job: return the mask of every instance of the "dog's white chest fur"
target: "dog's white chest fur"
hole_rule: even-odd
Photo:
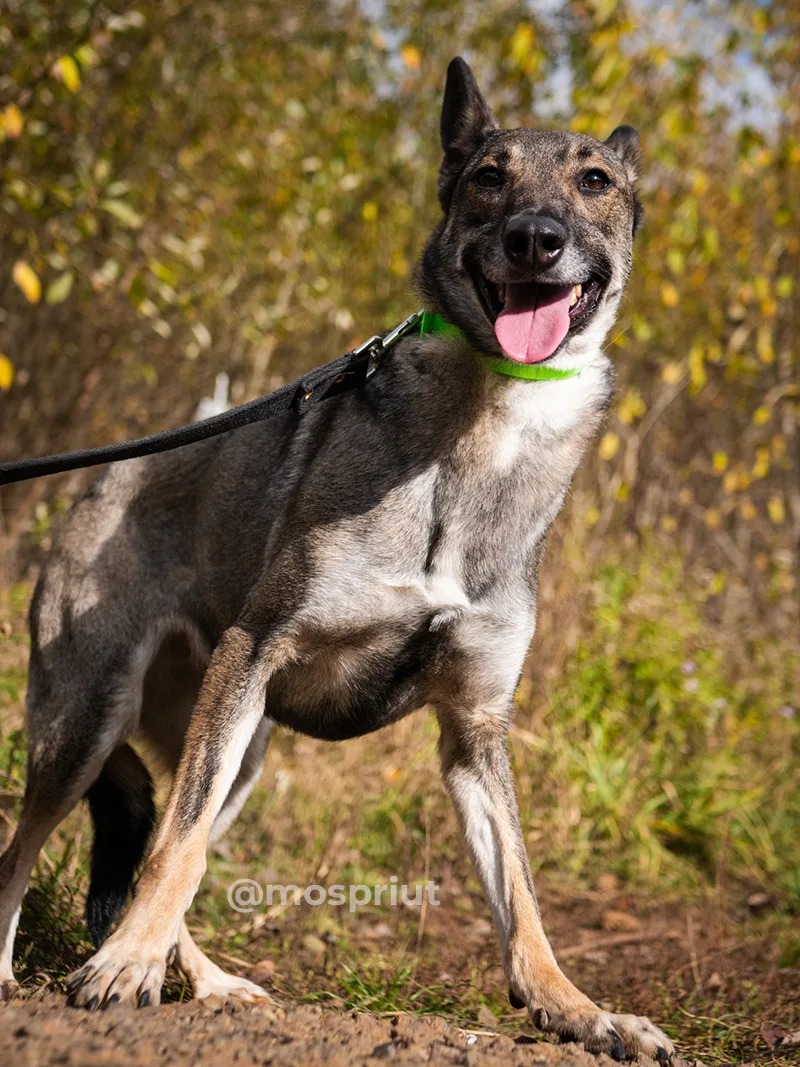
[[[599,362],[584,367],[579,374],[572,378],[549,382],[515,382],[512,387],[504,390],[500,406],[501,416],[498,420],[493,451],[493,466],[497,472],[506,471],[520,459],[522,450],[530,446],[546,449],[551,442],[580,427],[589,412],[593,412],[603,403],[608,391],[607,377],[603,365]]]

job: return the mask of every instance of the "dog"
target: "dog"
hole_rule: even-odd
[[[331,741],[364,735],[429,704],[438,716],[442,773],[493,916],[514,1006],[527,1007],[537,1027],[620,1059],[646,1054],[666,1062],[674,1056],[673,1044],[648,1019],[602,1011],[562,974],[543,930],[522,835],[507,745],[513,697],[535,626],[538,571],[547,532],[612,399],[613,369],[601,349],[628,278],[640,209],[635,190],[639,140],[633,128],[621,126],[604,142],[566,132],[500,128],[462,58],[448,67],[441,119],[442,162],[437,186],[443,215],[424,248],[416,280],[427,307],[450,325],[444,330],[403,339],[361,389],[332,397],[301,418],[294,412],[167,454],[108,467],[66,516],[32,598],[28,707],[29,765],[20,827],[0,862],[0,979],[6,999],[13,993],[12,950],[20,903],[37,854],[49,833],[85,795],[95,830],[86,918],[98,950],[66,983],[70,1004],[89,1009],[158,1003],[167,965],[174,964],[200,999],[213,994],[248,1001],[267,995],[257,985],[222,971],[195,946],[183,919],[204,874],[206,849],[233,823],[259,774],[273,724]],[[155,819],[151,776],[130,739],[143,736],[175,772],[171,793],[148,851]],[[136,879],[131,907],[117,923]]]

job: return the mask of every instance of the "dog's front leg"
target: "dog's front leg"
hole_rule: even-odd
[[[279,641],[271,641],[259,647],[249,630],[237,626],[227,630],[213,655],[186,736],[184,749],[161,825],[128,913],[116,931],[87,963],[67,980],[70,1003],[91,1010],[124,1001],[141,1006],[158,1002],[167,964],[177,952],[185,957],[181,940],[182,919],[196,892],[206,866],[206,848],[213,823],[235,779],[247,746],[264,714],[267,679],[282,663]]]
[[[521,830],[515,790],[507,749],[507,715],[477,710],[470,713],[440,712],[442,769],[445,783],[454,803],[469,850],[485,892],[502,947],[504,965],[513,999],[527,1006],[537,1027],[558,1034],[562,1039],[583,1042],[589,1051],[606,1053],[620,1060],[642,1052],[667,1062],[675,1052],[668,1038],[647,1019],[631,1015],[615,1015],[601,1010],[566,978],[560,969],[543,930]]]

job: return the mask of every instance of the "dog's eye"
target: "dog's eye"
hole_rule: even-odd
[[[595,192],[600,192],[605,190],[612,185],[611,180],[606,173],[599,169],[592,169],[584,174],[580,180],[580,188],[582,191]]]
[[[504,177],[502,173],[498,168],[491,166],[484,166],[475,173],[474,179],[478,185],[484,188],[495,188],[503,185]]]

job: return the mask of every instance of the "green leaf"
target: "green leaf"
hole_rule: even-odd
[[[45,296],[45,300],[48,305],[56,305],[62,303],[68,296],[72,289],[74,281],[74,273],[71,269],[62,274],[47,286]]]
[[[99,206],[117,219],[125,226],[129,228],[139,228],[142,224],[142,219],[132,206],[123,200],[115,199],[104,199],[99,202]]]
[[[147,289],[141,276],[137,273],[132,280],[129,289],[129,296],[133,305],[138,308],[146,298]]]

